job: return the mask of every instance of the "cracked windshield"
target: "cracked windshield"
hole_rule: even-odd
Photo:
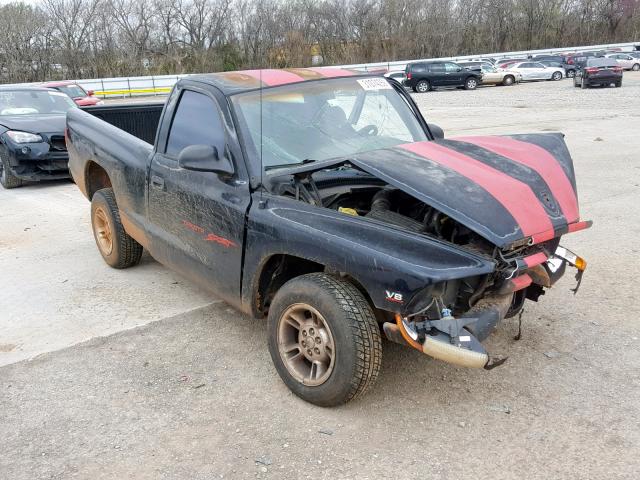
[[[262,90],[233,96],[233,103],[243,126],[257,154],[262,153],[262,164],[265,169],[285,167],[312,161],[318,161],[354,155],[358,153],[427,139],[407,102],[391,85],[385,78],[350,78],[329,80]],[[262,118],[260,113],[262,100]]]

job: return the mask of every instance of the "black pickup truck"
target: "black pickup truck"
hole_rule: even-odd
[[[188,277],[241,310],[259,318],[268,317],[268,345],[277,371],[288,387],[301,398],[322,406],[338,405],[357,397],[373,384],[381,367],[382,335],[439,359],[463,366],[492,369],[505,359],[487,353],[481,343],[503,318],[519,314],[526,299],[535,301],[563,275],[568,265],[576,267],[579,279],[586,266],[585,261],[559,245],[561,235],[588,227],[590,222],[580,221],[572,161],[561,134],[540,134],[444,139],[440,129],[428,126],[411,97],[396,80],[337,69],[318,68],[229,72],[189,77],[178,82],[161,112],[159,106],[69,111],[67,118],[67,142],[72,176],[91,204],[91,219],[98,249],[109,266],[121,269],[135,265],[146,248],[155,259]],[[155,145],[149,143],[156,126]]]

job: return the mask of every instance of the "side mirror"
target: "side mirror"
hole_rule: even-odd
[[[94,92],[95,94],[94,90],[89,90],[86,92],[88,96],[94,96]]]
[[[216,147],[207,145],[191,145],[184,148],[178,155],[178,163],[180,167],[186,170],[205,172],[212,172],[220,174],[229,175],[234,174],[234,169],[230,160],[225,157],[220,158]]]
[[[431,123],[427,123],[428,126],[435,139],[444,139],[444,132],[442,128],[437,125]]]

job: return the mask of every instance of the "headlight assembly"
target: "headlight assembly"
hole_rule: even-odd
[[[6,135],[12,139],[16,143],[22,144],[23,143],[38,143],[43,142],[43,138],[39,135],[26,132],[18,131],[10,131],[12,130],[6,132]]]

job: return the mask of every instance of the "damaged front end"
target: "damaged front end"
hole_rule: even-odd
[[[513,317],[522,311],[525,300],[535,301],[563,275],[568,265],[576,268],[578,287],[586,265],[585,261],[559,245],[561,235],[589,227],[592,223],[579,221],[571,168],[548,169],[550,173],[571,172],[570,194],[560,195],[556,180],[553,194],[544,189],[546,184],[540,174],[514,167],[513,178],[504,182],[510,195],[500,195],[497,187],[490,191],[491,184],[482,168],[478,166],[478,183],[444,165],[410,151],[424,152],[412,146],[369,152],[351,158],[295,167],[269,177],[269,190],[274,194],[324,208],[352,218],[412,234],[481,258],[494,266],[490,273],[461,278],[460,272],[452,265],[440,264],[437,268],[444,274],[425,282],[421,288],[408,291],[397,278],[384,290],[385,305],[375,301],[384,332],[389,340],[410,346],[434,358],[465,367],[491,369],[503,363],[505,358],[489,354],[481,344],[504,318]],[[515,205],[514,200],[522,193],[526,200],[532,191],[538,192],[529,199],[537,205]],[[445,147],[429,142],[427,153],[437,158]],[[402,252],[403,244],[399,235],[397,250]],[[474,147],[473,154],[479,157],[478,148]],[[362,239],[368,243],[376,239]],[[395,164],[403,168],[388,167]]]

